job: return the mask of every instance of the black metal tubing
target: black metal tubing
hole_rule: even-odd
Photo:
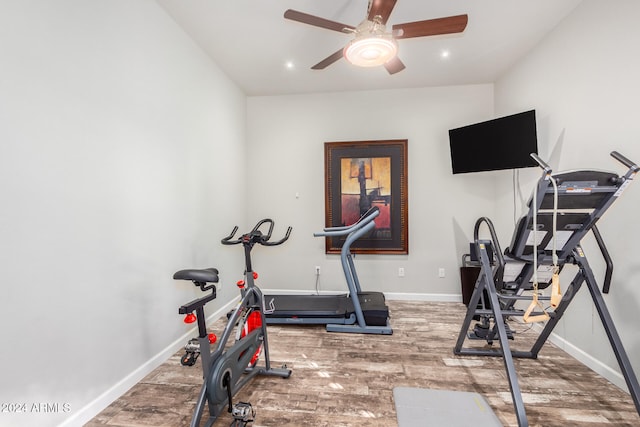
[[[585,277],[586,285],[590,292],[595,306],[597,310],[603,326],[608,337],[629,391],[637,411],[640,415],[640,385],[634,371],[614,324],[613,320],[608,310],[603,297],[599,289],[595,278],[586,258],[578,253],[576,253],[576,259],[577,263],[581,268]]]
[[[626,166],[631,169],[632,172],[638,172],[640,169],[634,162],[629,159],[618,152],[613,150],[610,154],[613,158],[617,160]]]
[[[566,310],[580,288],[585,279],[582,269],[579,269],[569,286],[566,289],[563,295],[560,303],[553,312],[553,316],[549,319],[540,333],[531,348],[531,352],[537,359],[537,356],[560,320],[563,316]]]
[[[199,337],[206,337],[207,335],[204,310],[203,308],[205,304],[211,301],[216,298],[216,289],[214,285],[211,294],[192,301],[186,304],[181,306],[178,310],[179,314],[187,314],[196,311],[196,315],[198,324],[199,333]]]
[[[550,166],[545,162],[535,153],[531,153],[530,155],[539,165],[543,170],[546,175],[552,174],[552,170]]]
[[[610,155],[629,168],[625,175],[616,180],[613,186],[601,189],[612,193],[603,203],[597,207],[584,225],[580,234],[576,233],[565,243],[563,252],[559,256],[563,263],[572,263],[578,267],[578,271],[565,291],[560,302],[538,336],[530,351],[510,351],[505,325],[505,316],[523,315],[518,311],[512,309],[508,302],[518,300],[520,295],[508,296],[499,295],[497,284],[502,282],[502,277],[496,278],[489,260],[487,245],[492,242],[498,256],[499,270],[504,269],[504,262],[492,224],[487,218],[480,218],[476,223],[474,234],[477,252],[481,261],[481,271],[476,282],[474,292],[469,303],[466,315],[454,349],[454,354],[463,355],[502,357],[509,382],[517,419],[520,426],[527,426],[528,422],[513,360],[514,357],[535,359],[582,285],[586,283],[616,358],[637,411],[640,414],[640,385],[634,371],[604,300],[603,294],[609,291],[613,269],[613,263],[598,229],[596,223],[602,215],[618,197],[640,169],[637,165],[625,157],[614,151]],[[493,320],[494,324],[491,339],[497,336],[500,342],[500,349],[463,348],[474,315],[481,315]],[[580,245],[580,241],[589,230],[593,230],[594,235],[607,266],[603,288],[602,293]],[[537,184],[538,194],[544,195],[548,188],[551,168],[536,155],[531,155],[544,171],[543,177]],[[489,226],[493,241],[479,240],[478,229],[483,222]],[[484,290],[488,292],[491,303],[491,310],[479,310],[477,307]],[[518,247],[510,250],[517,254],[522,253],[524,243],[519,242]],[[527,219],[540,207],[541,197],[537,206],[531,206]],[[542,253],[543,264],[549,263],[548,257]],[[530,264],[531,260],[522,258],[521,260]],[[506,306],[499,303],[503,300],[507,302]],[[525,278],[527,282],[530,275]]]
[[[453,353],[459,355],[482,355],[475,350],[462,347],[468,330],[474,315],[475,309],[485,288],[487,289],[494,317],[494,321],[500,345],[500,352],[495,355],[502,356],[509,383],[511,394],[519,427],[525,427],[529,425],[513,359],[514,355],[510,349],[503,314],[501,310],[494,281],[491,264],[487,252],[487,248],[489,241],[476,239],[477,253],[481,262],[481,268],[469,306]],[[478,226],[482,220],[490,224],[490,220],[481,218],[476,224]],[[522,357],[528,357],[524,354],[517,354]],[[500,247],[494,246],[498,251]],[[477,237],[477,226],[475,234]],[[485,354],[493,356],[494,354]]]
[[[504,257],[498,240],[496,231],[491,220],[487,217],[481,217],[476,222],[474,228],[474,240],[476,243],[476,253],[479,254],[478,241],[479,243],[479,229],[483,222],[486,224],[489,230],[491,237],[491,242],[493,246],[496,257],[498,260],[498,267],[492,277],[497,280],[497,288],[501,289],[503,282],[503,274],[505,266]]]
[[[497,357],[503,357],[503,353],[501,348],[492,349],[484,348],[463,348],[456,354],[459,355],[480,356]],[[530,352],[513,350],[509,353],[511,353],[512,357],[522,359],[536,359],[537,357]]]
[[[259,243],[263,245],[264,246],[274,246],[279,245],[285,242],[290,236],[292,229],[291,225],[290,227],[289,225],[286,232],[284,237],[278,241],[272,242],[267,241],[268,239],[262,242]]]
[[[284,237],[276,242],[269,242],[274,226],[274,221],[266,217],[258,222],[249,233],[244,234],[235,240],[231,240],[239,228],[235,226],[230,235],[220,240],[223,245],[230,245],[243,244],[244,248],[246,271],[252,271],[250,252],[256,243],[265,246],[275,246],[284,243],[290,236],[293,227],[288,227]],[[269,228],[266,234],[264,234],[260,231],[260,227],[264,224],[269,224]]]
[[[592,231],[602,254],[606,264],[606,268],[604,281],[602,291],[603,293],[608,294],[610,290],[610,288],[613,270],[613,262],[611,257],[607,249],[603,239],[596,225],[592,226]]]

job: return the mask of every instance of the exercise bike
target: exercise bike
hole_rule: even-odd
[[[180,270],[172,277],[177,280],[190,280],[204,292],[211,291],[208,295],[185,304],[179,308],[179,313],[186,315],[185,322],[190,323],[197,320],[199,334],[196,343],[193,339],[185,347],[186,353],[181,360],[182,365],[193,365],[201,355],[204,382],[198,397],[190,427],[199,427],[206,404],[209,409],[209,418],[204,426],[211,427],[225,409],[235,418],[231,426],[243,426],[252,421],[255,413],[249,404],[244,402],[233,404],[233,396],[256,375],[277,376],[288,379],[292,371],[284,366],[280,368],[272,368],[269,355],[264,300],[261,290],[255,284],[257,274],[252,270],[250,253],[255,244],[266,246],[274,246],[282,244],[289,238],[291,231],[290,226],[282,240],[270,242],[274,223],[269,219],[263,219],[250,231],[237,239],[233,239],[239,227],[235,226],[230,235],[222,239],[221,243],[227,245],[243,244],[246,264],[245,279],[237,283],[241,293],[241,298],[235,308],[230,312],[228,321],[220,339],[213,334],[207,334],[204,305],[216,298],[216,284],[219,280],[218,270],[214,268]],[[257,364],[262,353],[264,357],[264,366]],[[260,229],[268,226],[268,230],[265,235]],[[211,352],[211,346],[216,343],[215,351]],[[235,341],[228,346],[232,336]]]

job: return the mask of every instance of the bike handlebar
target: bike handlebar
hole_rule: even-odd
[[[234,236],[238,229],[238,226],[234,226],[234,227],[231,233],[226,237],[222,239],[221,238],[221,243],[227,245],[232,245],[241,243],[241,240],[231,241],[230,239]]]
[[[273,242],[269,242],[267,241],[261,242],[262,245],[267,246],[274,246],[279,245],[285,242],[290,236],[292,230],[292,226],[288,226],[287,230],[284,237],[281,240]]]
[[[232,245],[244,243],[249,243],[253,244],[257,243],[266,246],[275,246],[284,243],[290,236],[292,229],[293,228],[289,226],[284,237],[278,241],[270,242],[270,240],[274,226],[274,221],[268,218],[266,218],[259,221],[250,232],[245,234],[234,240],[232,240],[238,230],[238,226],[234,226],[232,232],[225,238],[221,239],[221,243],[225,245]],[[270,224],[266,235],[260,229],[265,224]]]

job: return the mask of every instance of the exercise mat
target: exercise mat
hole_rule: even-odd
[[[439,390],[403,387],[395,387],[393,391],[398,423],[399,427],[434,426],[459,427],[466,427],[470,426],[479,427],[502,426],[502,424],[494,413],[484,397],[477,393],[445,390]]]

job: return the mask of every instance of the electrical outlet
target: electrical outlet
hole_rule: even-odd
[[[316,275],[320,275],[320,266],[315,266],[315,273]]]
[[[401,266],[398,270],[398,276],[400,277],[404,277],[405,275],[405,269],[402,267]]]
[[[439,278],[444,278],[445,276],[445,269],[443,268],[439,268],[438,273]]]

